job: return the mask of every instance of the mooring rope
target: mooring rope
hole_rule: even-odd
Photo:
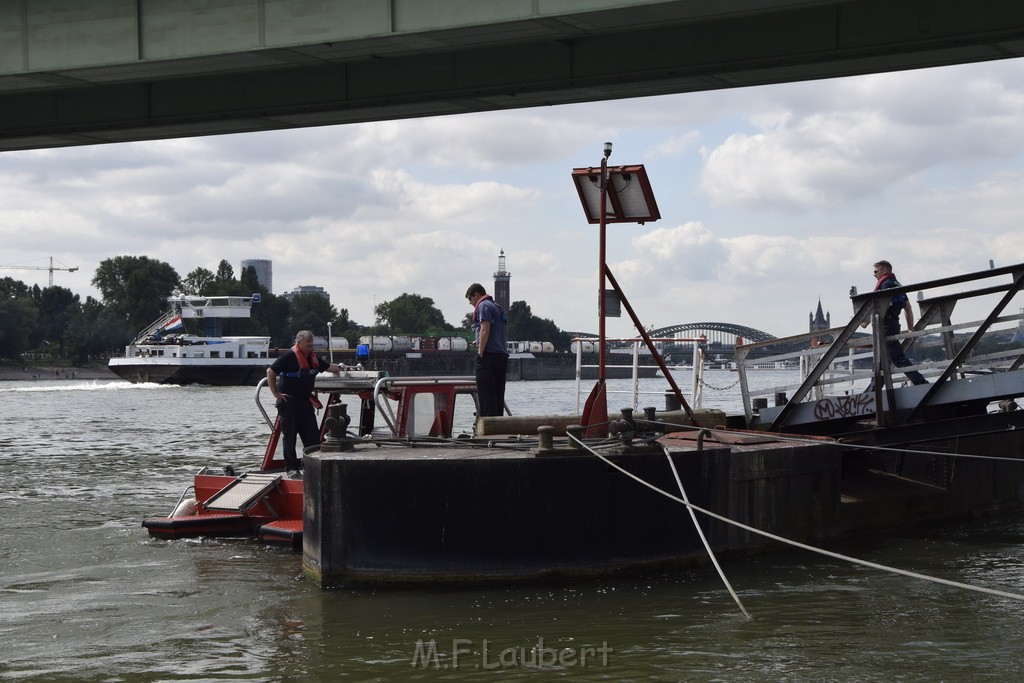
[[[661,446],[671,469],[683,500],[688,507],[688,511],[697,532],[716,570],[727,589],[741,611],[748,619],[752,619],[722,569],[697,519],[694,509],[689,506],[689,501],[677,470],[668,448]]]
[[[1024,601],[1024,595],[996,589],[973,585],[902,569],[853,557],[813,546],[758,529],[723,516],[698,506],[659,488],[628,471],[569,434],[569,438],[581,447],[621,473],[655,492],[696,511],[723,522],[772,540],[840,560],[878,570],[961,589],[1017,600]]]

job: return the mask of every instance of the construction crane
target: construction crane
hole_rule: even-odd
[[[52,255],[49,259],[49,266],[6,265],[0,265],[0,269],[27,270],[49,270],[49,286],[53,286],[53,274],[54,270],[74,272],[80,269],[77,267],[55,267]]]

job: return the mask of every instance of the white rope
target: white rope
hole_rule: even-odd
[[[661,489],[638,477],[589,447],[574,436],[568,435],[570,439],[578,444],[583,448],[623,474],[655,492],[660,494],[691,509],[723,522],[758,535],[786,544],[836,559],[875,569],[948,586],[1016,600],[1024,601],[1024,595],[995,589],[972,585],[901,569],[845,555],[806,544],[761,530],[723,516],[695,505]]]
[[[674,476],[682,498],[687,507],[695,528],[717,572],[742,613],[746,616],[748,620],[752,618],[743,605],[721,567],[702,529],[699,524],[693,508],[689,506],[689,502],[676,467],[667,447],[662,446],[665,455]]]

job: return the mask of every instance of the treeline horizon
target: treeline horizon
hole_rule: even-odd
[[[215,272],[198,266],[182,278],[170,264],[147,256],[117,256],[100,262],[91,281],[101,295],[99,300],[87,295],[85,300],[65,287],[54,285],[43,288],[8,277],[0,279],[0,359],[19,360],[26,352],[44,352],[82,366],[96,359],[122,354],[138,333],[169,312],[168,298],[173,295],[240,296],[260,295],[260,302],[252,307],[250,319],[230,319],[230,335],[268,336],[272,347],[284,348],[292,345],[295,332],[305,328],[325,337],[329,322],[333,338],[345,337],[353,348],[361,335],[462,336],[472,341],[471,314],[467,313],[457,326],[448,323],[430,297],[407,293],[374,306],[376,321],[366,326],[350,319],[348,308],[337,308],[319,294],[299,294],[290,299],[272,293],[259,283],[253,267],[244,268],[237,278],[229,261],[221,260]],[[526,301],[515,301],[507,312],[509,340],[550,342],[560,351],[569,349],[571,334],[560,330],[551,320],[535,317]],[[186,332],[196,334],[195,323],[186,322]]]

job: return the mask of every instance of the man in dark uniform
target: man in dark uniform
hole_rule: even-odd
[[[914,330],[914,321],[913,310],[908,297],[905,293],[900,293],[891,297],[890,304],[884,313],[882,323],[885,337],[901,334],[899,318],[901,313],[905,316],[909,332]],[[892,264],[884,260],[874,264],[873,271],[876,278],[875,291],[897,288],[901,286],[893,272]],[[904,354],[900,340],[887,340],[886,347],[890,361],[895,366],[901,368],[915,364]],[[906,377],[915,385],[925,384],[929,383],[918,371],[913,370],[905,372]],[[868,323],[864,322],[861,326],[866,327]],[[873,388],[873,381],[868,390]]]
[[[296,454],[296,438],[300,436],[304,447],[320,444],[318,428],[313,401],[315,375],[323,371],[338,373],[341,369],[339,365],[327,362],[313,352],[313,333],[305,329],[297,333],[294,346],[287,352],[279,356],[267,370],[268,384],[276,400],[276,405],[280,419],[284,462],[289,473],[297,473],[301,466]]]
[[[507,340],[507,320],[504,312],[479,283],[473,283],[466,292],[466,298],[474,308],[472,323],[476,336],[477,356],[475,360],[475,374],[477,386],[478,408],[478,416],[501,416],[504,411],[504,399],[508,361]]]

